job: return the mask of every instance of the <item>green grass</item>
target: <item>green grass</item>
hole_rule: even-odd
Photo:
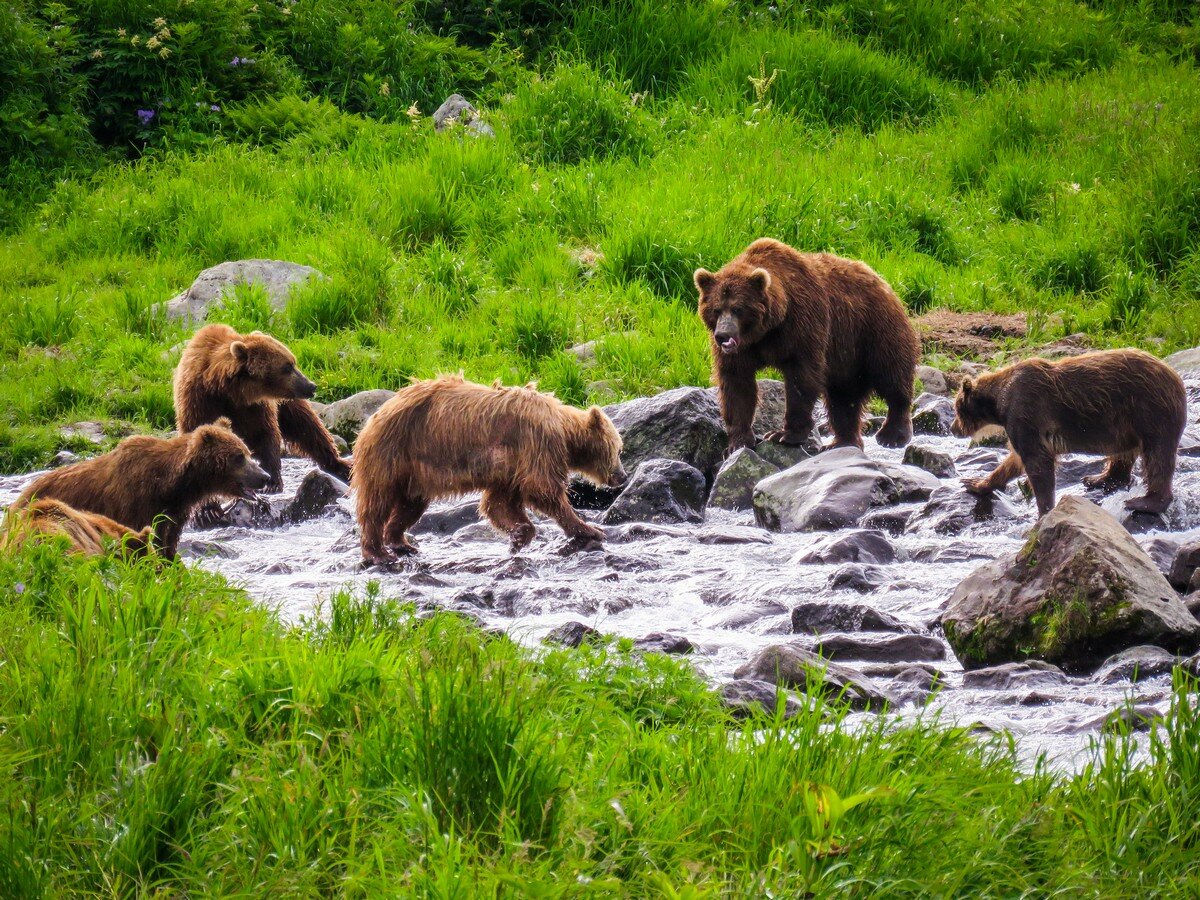
[[[450,614],[423,618],[377,594],[336,594],[315,618],[290,627],[215,576],[193,569],[66,558],[51,544],[0,559],[0,766],[0,892],[9,897],[57,895],[412,893],[431,896],[628,894],[661,896],[845,894],[1010,896],[1023,894],[1188,895],[1200,880],[1200,723],[1193,686],[1180,682],[1172,712],[1153,738],[1149,761],[1134,767],[1125,737],[1106,738],[1088,769],[1068,779],[1019,772],[1008,746],[937,726],[836,728],[843,711],[813,700],[792,720],[732,721],[684,662],[632,653],[620,645],[533,655]]]

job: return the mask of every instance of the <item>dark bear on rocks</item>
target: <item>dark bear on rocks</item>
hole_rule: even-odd
[[[535,389],[478,385],[451,375],[404,387],[369,419],[357,440],[353,478],[364,563],[385,564],[416,550],[405,535],[432,500],[482,489],[481,512],[498,529],[509,535],[514,552],[530,544],[536,532],[524,509],[528,505],[556,521],[570,539],[581,543],[603,540],[604,532],[580,519],[567,499],[567,476],[574,470],[599,484],[619,488],[627,479],[620,460],[622,441],[611,421],[598,407],[579,410]]]
[[[317,387],[298,370],[295,357],[283,343],[258,331],[244,336],[224,324],[210,324],[199,330],[187,345],[174,374],[174,402],[179,434],[186,434],[221,417],[229,418],[233,430],[245,443],[270,476],[265,492],[281,491],[281,453],[284,440],[312,459],[322,470],[348,483],[350,476],[350,463],[340,458],[332,437],[308,402]]]
[[[217,497],[255,499],[255,492],[268,483],[267,473],[254,462],[245,443],[229,429],[229,421],[223,419],[214,424],[201,426],[191,433],[170,439],[142,435],[124,439],[113,451],[44,474],[29,484],[11,507],[18,510],[36,500],[57,499],[79,511],[100,514],[136,532],[153,525],[155,549],[164,557],[175,558],[183,524],[196,507]]]
[[[786,393],[785,428],[766,434],[766,440],[799,446],[811,440],[815,399],[824,395],[835,446],[862,446],[861,425],[864,403],[875,392],[889,405],[887,419],[875,439],[888,448],[904,446],[912,437],[911,404],[920,343],[903,306],[886,282],[866,264],[824,253],[804,254],[770,238],[757,240],[715,274],[699,268],[693,276],[699,292],[699,313],[711,335],[715,382],[719,389],[722,414],[729,434],[728,452],[757,443],[752,427],[757,400],[756,372],[770,366],[783,373]]]
[[[1025,360],[961,384],[952,431],[958,437],[969,437],[987,425],[1002,425],[1010,441],[1010,453],[988,477],[964,481],[967,490],[983,494],[999,489],[1026,472],[1037,501],[1039,517],[1055,506],[1055,457],[1069,452],[1107,455],[1106,471],[1083,481],[1087,487],[1111,491],[1129,486],[1135,461],[1142,457],[1147,494],[1126,501],[1127,509],[1161,514],[1173,500],[1172,483],[1179,441],[1186,425],[1186,392],[1180,376],[1158,359],[1143,351],[1128,349],[1090,353],[1053,362],[1038,358]]]

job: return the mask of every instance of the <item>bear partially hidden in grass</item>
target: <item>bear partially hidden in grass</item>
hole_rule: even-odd
[[[1010,443],[1010,453],[988,477],[963,482],[969,491],[982,494],[1001,489],[1024,471],[1028,475],[1041,517],[1055,506],[1055,458],[1062,453],[1099,453],[1109,457],[1104,473],[1083,480],[1087,487],[1113,490],[1129,486],[1135,461],[1142,457],[1147,494],[1124,503],[1131,510],[1161,514],[1173,500],[1172,483],[1179,441],[1186,425],[1186,391],[1178,374],[1160,360],[1143,351],[1128,349],[1090,353],[1053,362],[1031,358],[963,383],[956,401],[956,417],[950,430],[957,436],[967,438],[988,424],[1004,426]]]
[[[174,400],[178,431],[183,435],[222,416],[231,420],[233,432],[241,438],[270,476],[265,492],[277,492],[282,489],[281,470],[282,441],[287,441],[328,473],[349,482],[351,465],[339,457],[334,441],[308,402],[317,387],[298,370],[293,353],[279,340],[256,331],[243,336],[225,324],[210,324],[199,330],[186,347],[174,374]]]
[[[0,539],[0,550],[9,551],[31,540],[48,537],[61,537],[67,540],[71,551],[87,555],[99,555],[114,550],[132,559],[143,556],[150,550],[153,530],[150,525],[137,532],[103,515],[77,510],[58,500],[50,499],[38,499],[24,507],[11,510],[6,517],[4,531]]]
[[[785,382],[786,407],[784,429],[766,434],[766,440],[802,446],[811,440],[814,402],[824,395],[835,446],[862,446],[861,423],[864,404],[873,392],[881,396],[888,405],[888,417],[875,439],[888,448],[904,446],[912,437],[911,403],[920,343],[904,308],[887,283],[865,264],[824,253],[803,254],[777,241],[764,238],[756,241],[716,273],[698,268],[693,276],[699,292],[699,313],[711,335],[715,380],[719,390],[722,415],[729,434],[728,452],[757,443],[752,427],[757,401],[756,373],[767,366],[780,370]]]
[[[528,388],[477,385],[452,375],[418,382],[401,390],[369,419],[356,442],[353,480],[364,563],[385,564],[416,550],[405,535],[432,500],[482,489],[481,511],[495,527],[509,535],[514,552],[530,544],[536,532],[525,511],[526,505],[553,519],[577,543],[603,540],[602,530],[581,520],[566,498],[568,473],[578,472],[600,484],[619,488],[627,479],[620,460],[622,441],[611,421],[598,407],[582,410],[565,405],[551,395]]]
[[[165,558],[175,557],[182,527],[194,509],[208,500],[225,497],[252,500],[269,479],[265,471],[253,461],[244,442],[229,430],[229,420],[199,427],[193,433],[169,439],[146,436],[127,437],[111,452],[46,473],[27,486],[10,510],[20,510],[36,500],[56,499],[80,511],[99,514],[137,532],[150,526],[154,527],[153,547]]]

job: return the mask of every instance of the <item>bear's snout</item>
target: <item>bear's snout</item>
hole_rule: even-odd
[[[622,466],[618,465],[616,469],[610,473],[607,482],[608,487],[618,489],[624,487],[628,479],[627,473]]]
[[[301,399],[310,399],[315,396],[317,385],[308,379],[301,373],[297,372],[293,378],[293,391],[296,398]]]
[[[968,437],[969,435],[965,427],[959,418],[956,416],[950,427],[951,434],[956,437],[963,438]]]
[[[270,480],[268,473],[252,459],[246,458],[238,478],[239,495],[244,499],[252,501],[256,499],[256,492],[267,485]]]
[[[730,353],[736,351],[740,342],[740,329],[736,318],[730,313],[726,312],[722,314],[718,320],[713,333],[714,338],[723,353]]]

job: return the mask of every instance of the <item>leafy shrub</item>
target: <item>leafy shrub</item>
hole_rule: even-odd
[[[623,228],[605,243],[605,257],[600,266],[606,274],[620,282],[640,280],[659,296],[666,298],[694,300],[695,295],[693,275],[696,268],[702,265],[705,258],[723,258],[721,253],[705,253],[661,232],[658,228],[650,223]]]
[[[575,163],[585,159],[598,159],[611,156],[636,155],[650,146],[649,126],[645,115],[620,87],[605,80],[591,67],[582,63],[559,65],[549,79],[523,85],[507,109],[509,129],[515,143],[527,156],[544,163]]]
[[[511,302],[508,315],[503,327],[503,339],[526,361],[533,362],[548,356],[564,347],[571,337],[572,324],[567,314],[551,296],[534,296],[518,297]]]
[[[1177,263],[1200,247],[1200,154],[1195,158],[1167,158],[1154,165],[1147,183],[1133,205],[1132,218],[1123,225],[1121,238],[1134,264],[1147,266],[1163,275],[1170,274]]]
[[[571,5],[551,0],[416,0],[415,11],[427,25],[441,35],[451,36],[474,47],[486,47],[499,38],[513,45],[527,47],[535,51],[554,37],[568,18]]]
[[[1055,290],[1062,290],[1080,293],[1089,293],[1099,290],[1104,280],[1104,265],[1099,252],[1095,247],[1072,241],[1062,242],[1052,248],[1038,268],[1037,275],[1043,286]]]
[[[328,101],[320,98],[307,100],[289,95],[282,97],[255,101],[227,108],[226,113],[238,134],[254,143],[265,145],[280,144],[299,135],[320,136],[319,144],[346,145],[357,131],[360,121],[357,117],[344,113]]]

